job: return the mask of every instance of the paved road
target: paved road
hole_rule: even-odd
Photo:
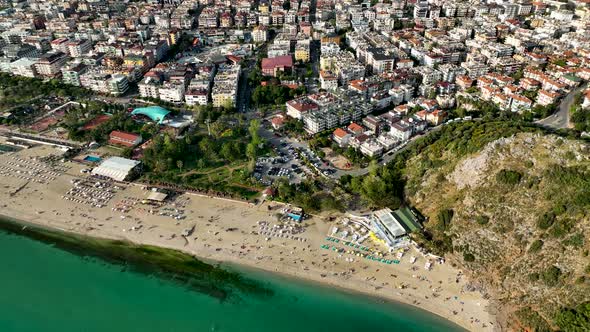
[[[544,119],[537,121],[536,123],[544,126],[556,129],[570,128],[570,122],[569,120],[570,116],[569,111],[574,101],[575,97],[578,93],[582,91],[586,88],[587,84],[584,84],[579,87],[573,90],[565,96],[559,105],[559,110],[554,114]]]
[[[255,50],[250,58],[244,61],[244,65],[242,68],[242,72],[240,76],[238,90],[238,95],[237,100],[236,107],[239,112],[245,113],[249,106],[250,98],[252,90],[248,83],[248,77],[251,71],[255,69],[256,63],[256,58],[259,51],[260,53],[260,49]]]
[[[441,125],[433,128],[429,128],[427,132],[414,136],[407,141],[396,147],[392,150],[382,156],[380,161],[377,165],[385,165],[395,158],[398,153],[402,151],[411,143],[417,139],[424,136],[433,131],[439,130],[443,126]],[[337,179],[344,175],[359,176],[368,174],[369,170],[369,167],[365,167],[357,169],[349,170],[338,170],[331,176]]]

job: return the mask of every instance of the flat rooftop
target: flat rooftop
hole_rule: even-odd
[[[418,230],[422,228],[420,224],[408,207],[404,207],[399,209],[392,212],[394,217],[408,232],[412,232]]]
[[[392,210],[387,208],[387,209],[378,210],[373,213],[374,217],[393,235],[397,238],[406,234],[406,230],[404,228],[394,217],[392,213]]]

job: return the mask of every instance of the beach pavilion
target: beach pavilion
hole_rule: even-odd
[[[92,175],[98,175],[110,178],[117,181],[125,181],[130,179],[139,173],[141,169],[141,162],[139,161],[114,156],[109,158],[105,160],[97,167],[92,170]]]
[[[131,114],[134,115],[143,115],[148,117],[152,120],[160,124],[163,122],[165,117],[169,114],[170,114],[170,111],[166,109],[159,106],[150,106],[146,107],[143,107],[134,109]]]
[[[370,218],[371,225],[374,232],[387,243],[388,246],[391,247],[395,244],[397,239],[407,234],[402,224],[396,218],[393,214],[393,210],[387,208],[376,211],[373,212]]]

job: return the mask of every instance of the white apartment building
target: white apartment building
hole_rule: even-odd
[[[415,69],[422,77],[422,84],[425,85],[431,85],[438,82],[442,80],[443,75],[440,71],[431,67],[424,66],[422,67],[416,67]]]
[[[373,140],[368,140],[361,144],[360,149],[361,153],[369,157],[374,157],[382,155],[383,151],[383,148],[377,141]]]
[[[83,74],[88,70],[88,66],[82,63],[76,63],[65,67],[61,69],[62,75],[62,79],[64,83],[76,86],[81,86],[80,77]]]
[[[72,57],[80,57],[89,52],[92,48],[92,43],[87,39],[81,39],[83,40],[69,41],[67,44],[67,53]]]
[[[19,76],[30,77],[32,78],[37,76],[35,65],[37,59],[31,58],[22,58],[10,63],[10,68],[12,73]]]
[[[261,25],[256,27],[255,27],[252,32],[252,37],[254,42],[257,43],[263,43],[267,41],[268,39],[268,28],[265,26]]]
[[[377,137],[377,143],[378,143],[382,146],[384,151],[388,151],[394,148],[399,142],[399,140],[389,134],[385,133]]]
[[[552,11],[550,15],[550,18],[557,20],[564,21],[570,21],[574,18],[574,14],[572,11],[566,10],[554,10],[556,11]]]
[[[336,90],[338,87],[338,80],[337,76],[330,72],[325,71],[321,71],[320,74],[320,78],[321,88],[330,91]]]
[[[405,122],[399,122],[397,123],[393,123],[390,127],[390,134],[395,138],[401,141],[407,141],[411,137],[413,129],[411,125]]]
[[[109,93],[112,95],[118,96],[123,94],[127,91],[129,87],[129,83],[127,78],[125,75],[119,74],[114,74],[108,81],[108,85]]]
[[[68,58],[66,54],[58,51],[53,53],[47,53],[41,56],[35,65],[37,73],[42,76],[52,78],[61,75],[61,70],[67,61]]]
[[[278,45],[277,44],[273,44],[268,46],[267,53],[268,58],[272,58],[282,56],[289,55],[290,53],[290,45],[286,45],[282,44]]]
[[[141,97],[146,98],[153,98],[157,99],[160,97],[159,94],[159,87],[160,83],[158,79],[157,78],[146,76],[139,84],[138,82],[138,86],[139,92]]]
[[[58,38],[50,42],[50,45],[53,50],[58,51],[65,53],[68,53],[68,44],[69,40],[66,38]]]
[[[232,106],[236,106],[238,88],[238,84],[241,68],[239,65],[220,65],[218,69],[217,74],[214,79],[213,88],[211,93],[211,97],[214,107],[223,107],[229,102]]]
[[[101,93],[109,93],[108,84],[107,86],[108,75],[98,72],[100,71],[92,70],[80,75],[80,82],[81,86],[94,91]]]
[[[185,103],[190,106],[201,105],[207,105],[208,101],[208,91],[204,89],[191,89],[189,88],[185,94]]]
[[[164,101],[174,103],[180,103],[184,101],[185,86],[181,83],[165,82],[158,88],[159,98]]]

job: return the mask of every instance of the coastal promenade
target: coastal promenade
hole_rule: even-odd
[[[0,200],[1,214],[11,218],[48,227],[95,237],[128,240],[135,243],[153,245],[180,250],[204,259],[239,264],[367,294],[416,306],[445,318],[471,331],[494,331],[498,329],[490,304],[480,293],[473,291],[465,277],[456,269],[447,264],[435,264],[430,272],[424,269],[425,258],[414,249],[403,257],[398,265],[389,265],[334,251],[321,249],[322,245],[329,244],[325,239],[331,225],[320,216],[315,216],[306,222],[306,229],[297,240],[285,237],[269,237],[259,234],[259,222],[277,223],[275,214],[283,206],[272,201],[256,205],[189,194],[183,194],[170,201],[161,209],[182,210],[186,218],[177,220],[169,216],[149,213],[146,209],[128,202],[136,202],[146,198],[146,191],[139,186],[126,186],[116,189],[102,208],[61,198],[72,188],[72,180],[86,177],[79,172],[84,166],[68,162],[59,165],[62,170],[55,178],[37,182],[28,180],[19,173],[9,173],[11,160],[50,155],[55,149],[46,145],[0,155]],[[183,231],[194,226],[194,231],[188,236],[182,236]],[[415,265],[408,262],[411,255],[419,258]],[[121,202],[127,202],[124,212],[120,210]],[[17,188],[22,188],[15,194],[10,196]]]

